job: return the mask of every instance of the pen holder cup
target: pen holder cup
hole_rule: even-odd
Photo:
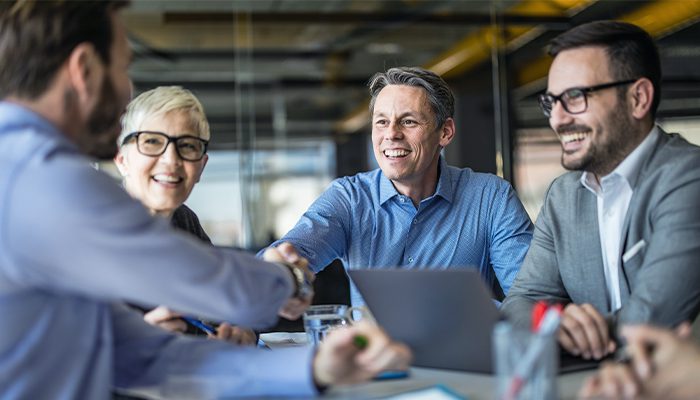
[[[559,358],[556,334],[544,335],[513,328],[508,322],[499,322],[493,330],[493,351],[497,382],[497,399],[506,400],[515,400],[536,399],[546,400],[558,398],[557,383],[558,364]]]
[[[372,318],[367,308],[363,307],[352,307],[337,304],[335,305],[317,305],[311,306],[303,313],[304,328],[310,345],[316,346],[327,336],[329,332],[342,326],[353,324],[361,319],[371,320]]]

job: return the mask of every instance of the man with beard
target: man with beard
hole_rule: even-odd
[[[177,336],[145,323],[139,313],[126,308],[122,303],[163,304],[181,312],[260,328],[275,323],[277,313],[297,317],[310,302],[308,272],[301,258],[296,265],[262,262],[251,255],[201,244],[195,238],[172,231],[169,221],[151,218],[138,201],[132,199],[112,179],[89,166],[94,157],[113,158],[120,127],[118,119],[127,102],[131,84],[126,72],[131,56],[124,25],[117,14],[126,1],[0,1],[0,218],[0,399],[105,399],[113,388],[155,390],[160,397],[210,398],[227,396],[284,395],[314,395],[321,386],[367,380],[385,368],[406,368],[411,355],[406,347],[391,342],[379,328],[366,325],[334,333],[318,349],[294,348],[270,351],[237,347],[229,343]],[[359,334],[367,338],[365,348],[353,344]],[[283,262],[284,258],[278,253],[274,261]]]
[[[524,328],[529,326],[532,305],[539,300],[565,304],[557,340],[566,351],[590,359],[599,359],[615,350],[618,325],[632,323],[649,323],[670,327],[696,318],[700,305],[700,212],[700,149],[676,134],[667,134],[653,123],[660,98],[661,67],[658,52],[651,36],[634,25],[610,21],[598,21],[578,26],[554,39],[549,50],[554,59],[549,71],[547,92],[540,97],[540,105],[561,142],[563,166],[572,171],[556,179],[549,188],[536,224],[533,240],[520,272],[501,309],[515,324]]]

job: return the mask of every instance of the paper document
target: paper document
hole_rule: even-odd
[[[467,396],[461,396],[446,386],[442,385],[433,386],[404,393],[388,397],[385,399],[398,400],[468,400]]]

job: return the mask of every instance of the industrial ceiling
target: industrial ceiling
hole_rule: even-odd
[[[444,0],[314,0],[178,1],[135,0],[124,16],[136,57],[130,71],[137,93],[160,85],[181,85],[194,91],[203,102],[214,132],[213,149],[237,148],[245,135],[254,135],[260,147],[280,138],[334,138],[366,132],[367,81],[372,74],[393,66],[416,65],[428,67],[443,75],[449,81],[482,83],[499,53],[509,76],[507,92],[512,104],[515,127],[546,126],[533,98],[542,89],[549,61],[543,49],[548,39],[575,25],[595,19],[621,19],[639,24],[659,39],[665,73],[661,116],[700,115],[700,0],[617,1],[567,0],[504,0],[500,1]]]

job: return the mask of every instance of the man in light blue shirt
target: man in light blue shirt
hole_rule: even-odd
[[[321,386],[365,380],[385,368],[406,368],[411,353],[403,346],[394,344],[376,327],[360,326],[331,335],[316,351],[305,347],[273,351],[238,347],[229,343],[178,336],[146,324],[139,313],[125,308],[124,301],[142,304],[163,304],[181,312],[258,328],[274,324],[278,310],[297,317],[310,300],[302,295],[303,267],[262,262],[251,255],[201,244],[187,234],[174,232],[168,221],[151,218],[141,204],[129,197],[111,178],[92,168],[88,154],[104,158],[114,157],[120,127],[119,116],[128,101],[130,86],[127,70],[131,57],[124,26],[116,12],[126,4],[120,1],[0,2],[0,260],[0,399],[108,399],[113,388],[145,390],[163,397],[207,398],[237,395],[314,395]],[[363,350],[352,344],[357,334],[367,336],[369,345]],[[368,361],[367,352],[377,357]]]
[[[511,185],[496,176],[448,166],[439,153],[449,144],[455,135],[454,98],[447,84],[437,75],[424,69],[401,67],[377,74],[370,80],[372,132],[374,154],[380,169],[338,179],[313,203],[294,228],[271,247],[289,242],[279,249],[293,257],[296,253],[308,259],[312,269],[318,272],[335,259],[340,259],[347,269],[395,267],[414,268],[477,268],[498,299],[509,289],[528,249],[532,234],[532,224]],[[354,306],[364,303],[356,288],[351,285],[351,300]]]

